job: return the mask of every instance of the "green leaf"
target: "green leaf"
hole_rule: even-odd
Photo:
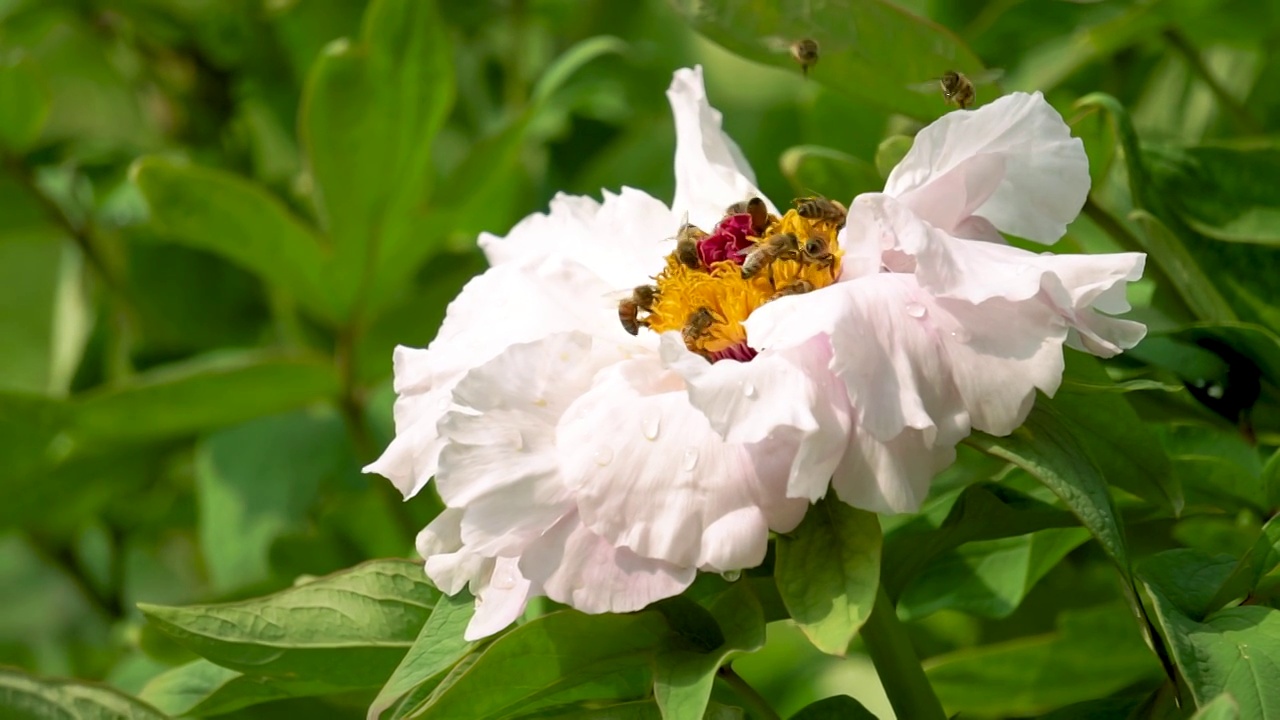
[[[203,659],[199,659],[164,672],[151,679],[140,691],[139,697],[169,715],[176,716],[208,716],[221,714],[242,708],[283,699],[329,694],[347,691],[348,687],[301,679],[292,680],[251,675],[225,668]]]
[[[464,591],[452,596],[441,597],[414,643],[379,692],[368,711],[369,720],[377,720],[388,708],[407,697],[409,707],[421,701],[439,684],[445,673],[476,647],[475,643],[466,641],[463,636],[467,625],[474,614],[474,597]]]
[[[808,71],[808,76],[838,92],[922,120],[934,119],[950,109],[931,80],[952,69],[980,78],[983,63],[950,31],[884,0],[835,0],[816,6],[798,3],[779,3],[762,0],[673,0],[673,5],[693,28],[736,54],[758,62],[788,68],[799,74],[799,67],[790,55],[790,44],[804,37],[818,41],[820,58]],[[983,101],[993,95],[978,95]]]
[[[138,604],[148,620],[187,648],[224,667],[259,676],[286,679],[302,678],[314,682],[349,688],[376,687],[382,684],[407,652],[438,599],[438,593],[428,583],[419,564],[405,560],[376,560],[266,596],[245,601],[202,606],[172,607]]]
[[[1214,587],[1204,588],[1187,580],[1199,576],[1220,576],[1224,567],[1220,559],[1180,550],[1157,554],[1139,568],[1139,574],[1148,593],[1172,655],[1198,707],[1203,708],[1220,695],[1228,693],[1236,699],[1242,717],[1265,719],[1280,718],[1280,611],[1262,606],[1241,606],[1219,611],[1198,622],[1184,610],[1200,610],[1207,606]]]
[[[830,148],[812,145],[802,145],[788,148],[779,159],[781,171],[791,184],[793,190],[803,196],[819,194],[845,202],[861,193],[879,191],[884,185],[874,167],[864,161],[846,153]]]
[[[33,61],[12,50],[7,58],[0,55],[0,148],[17,153],[28,150],[38,139],[49,113],[52,100],[50,92],[43,82]]]
[[[1056,632],[964,649],[931,658],[925,662],[928,679],[948,712],[1000,717],[1035,715],[1062,706],[1115,693],[1138,682],[1160,678],[1160,668],[1134,628],[1130,613],[1117,604],[1090,609],[1065,612],[1060,616]]]
[[[1174,424],[1157,428],[1160,437],[1173,463],[1174,469],[1192,502],[1234,508],[1246,507],[1261,511],[1267,503],[1261,477],[1262,464],[1255,449],[1236,432],[1215,426],[1192,424]]]
[[[106,686],[77,681],[38,678],[12,669],[0,668],[0,714],[7,720],[166,720],[166,716],[145,703]]]
[[[837,695],[820,700],[810,704],[791,716],[790,720],[877,720],[875,715],[868,710],[857,700],[847,695]]]
[[[158,368],[132,377],[128,382],[84,394],[75,401],[69,431],[71,441],[99,448],[113,443],[154,441],[208,430],[336,397],[340,386],[334,367],[315,357],[251,351],[218,353]]]
[[[659,655],[654,680],[654,696],[665,720],[695,720],[704,717],[718,669],[733,654],[758,650],[765,644],[765,622],[763,609],[748,583],[735,582],[722,592],[704,600],[710,617],[714,618],[724,642],[711,649],[677,647]]]
[[[603,705],[596,703],[566,705],[514,716],[515,720],[667,720],[657,703],[649,700]],[[744,714],[740,708],[710,702],[704,714],[699,717],[705,720],[744,720]]]
[[[875,600],[880,574],[881,535],[878,519],[874,514],[856,509],[832,497],[812,506],[796,531],[779,537],[775,577],[782,598],[793,618],[817,648],[828,654],[844,656],[849,644],[869,615]]]
[[[1169,195],[1173,207],[1193,229],[1215,240],[1280,246],[1280,149],[1270,148],[1239,149],[1223,147],[1195,147],[1165,152],[1165,162],[1157,166],[1156,180]]]
[[[333,322],[341,316],[330,289],[330,251],[315,233],[263,187],[228,172],[186,164],[162,157],[147,157],[137,161],[131,169],[131,176],[148,203],[152,225],[166,239],[220,255],[260,277],[265,283],[293,295],[302,306],[319,317]]]
[[[1240,716],[1240,706],[1231,695],[1225,693],[1205,704],[1192,716],[1192,720],[1238,720]]]
[[[1186,548],[1176,548],[1158,553],[1144,560],[1140,565],[1139,573],[1146,583],[1158,583],[1162,600],[1182,615],[1195,620],[1201,620],[1211,612],[1215,590],[1223,585],[1237,564],[1235,558],[1225,554],[1209,555],[1198,550]]]
[[[300,113],[300,134],[309,160],[322,223],[332,240],[336,265],[342,272],[330,289],[343,316],[360,311],[357,304],[365,300],[378,307],[401,290],[424,258],[439,247],[430,234],[421,232],[428,220],[423,213],[431,172],[430,153],[432,141],[452,106],[454,94],[451,45],[434,0],[374,0],[366,10],[360,37],[356,42],[334,41],[318,57],[306,82]]]
[[[1007,437],[998,438],[976,432],[966,442],[984,452],[1008,461],[1025,470],[1056,494],[1090,531],[1128,579],[1131,571],[1123,532],[1108,492],[1106,482],[1086,451],[1063,422],[1060,414],[1042,402],[1038,402],[1024,425]]]
[[[1023,536],[967,544],[934,560],[902,593],[898,603],[899,615],[905,620],[919,619],[939,610],[949,609],[989,618],[1003,618],[1013,613],[1034,586],[1073,549],[1088,539],[1089,533],[1080,527],[1046,530]]]
[[[875,157],[875,166],[878,173],[886,181],[892,171],[901,161],[913,146],[914,138],[906,135],[893,135],[888,137],[879,144]]]
[[[584,39],[576,43],[555,59],[540,76],[531,93],[530,102],[536,106],[546,105],[572,76],[595,60],[610,54],[625,55],[629,49],[628,42],[619,38],[606,35],[602,35]]]
[[[561,611],[542,616],[499,637],[474,656],[474,661],[456,669],[424,703],[400,713],[397,717],[428,718],[465,718],[472,720],[505,717],[542,699],[557,695],[562,691],[597,680],[607,680],[636,670],[649,671],[656,653],[669,640],[669,631],[660,614],[651,611],[636,614],[591,616],[573,611]]]
[[[272,543],[283,533],[298,528],[308,513],[321,480],[354,468],[343,422],[334,412],[319,413],[297,412],[291,414],[265,417],[205,436],[197,445],[195,474],[201,547],[214,591],[225,593],[271,578],[268,554]]]
[[[1184,502],[1183,494],[1157,436],[1141,420],[1127,400],[1116,392],[1119,388],[1112,382],[1099,362],[1081,353],[1067,352],[1064,384],[1051,400],[1044,401],[1058,414],[1063,423],[1086,450],[1109,484],[1114,485],[1156,504],[1174,516],[1181,514]]]

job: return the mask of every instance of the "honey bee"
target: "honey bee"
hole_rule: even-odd
[[[802,72],[807,78],[807,71],[818,62],[819,56],[819,47],[817,41],[810,38],[803,38],[791,44],[790,49],[792,58],[801,66]]]
[[[820,196],[794,199],[797,213],[800,217],[812,220],[824,220],[836,224],[838,228],[843,228],[848,214],[847,208],[840,202]]]
[[[638,335],[640,326],[647,323],[638,317],[640,311],[650,311],[657,295],[657,287],[652,285],[644,285],[635,287],[631,296],[620,301],[618,307],[619,320],[625,330],[632,335]]]
[[[811,237],[801,245],[793,233],[779,233],[758,244],[748,255],[742,266],[741,275],[744,280],[757,274],[774,259],[785,257],[793,257],[804,262],[827,266],[834,263],[834,257],[830,250],[828,242],[824,238],[817,236]]]
[[[689,223],[685,223],[680,229],[676,237],[677,241],[675,256],[681,263],[692,269],[701,269],[701,263],[697,250],[698,242],[707,237],[707,233]]]
[[[786,296],[811,292],[815,289],[812,283],[802,279],[798,279],[777,291],[770,299],[775,299]]]
[[[761,198],[753,196],[750,200],[737,202],[727,208],[726,215],[750,214],[751,218],[752,229],[757,236],[764,232],[769,223],[769,214],[767,206]]]
[[[707,332],[714,323],[715,319],[710,309],[706,307],[702,307],[688,315],[682,335],[687,347],[694,349],[696,340]]]
[[[939,77],[928,82],[912,86],[912,89],[923,92],[936,92],[940,87],[944,99],[948,104],[961,109],[966,109],[973,104],[976,99],[976,85],[991,82],[999,78],[1003,71],[996,69],[990,69],[970,77],[958,71],[950,70],[944,73]]]

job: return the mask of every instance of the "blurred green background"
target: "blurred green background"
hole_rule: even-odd
[[[926,82],[946,66],[917,70],[916,40],[891,40],[858,62],[867,74],[836,75],[844,47],[837,26],[809,80],[780,52],[701,26],[745,58],[695,33],[682,12],[699,3],[532,0],[443,1],[428,31],[361,26],[367,4],[358,0],[0,0],[0,662],[35,673],[100,680],[134,694],[156,673],[192,657],[143,624],[135,602],[178,604],[254,596],[374,557],[407,556],[415,533],[439,508],[429,493],[405,504],[387,481],[358,472],[391,438],[391,350],[429,343],[452,296],[485,264],[474,243],[481,230],[501,234],[560,191],[590,195],[627,185],[670,200],[674,133],[664,92],[675,69],[701,63],[712,102],[776,203],[812,190],[843,199],[878,188],[903,146],[893,140],[948,110],[939,95],[903,89],[902,75]],[[897,6],[938,23],[934,53],[1003,70],[1002,90],[1042,90],[1087,142],[1095,185],[1092,205],[1055,251],[1143,249],[1162,235],[1129,219],[1137,202],[1108,114],[1071,105],[1095,90],[1117,97],[1145,142],[1167,148],[1207,145],[1258,159],[1246,172],[1226,163],[1160,174],[1166,190],[1181,177],[1188,196],[1211,194],[1277,207],[1276,131],[1280,126],[1280,4],[1239,0],[903,0]],[[927,587],[903,603],[947,707],[990,716],[1028,714],[1158,681],[1161,673],[1118,600],[1113,574],[1079,528],[1061,528],[957,558],[976,594],[932,603]],[[1237,344],[1264,378],[1241,407],[1258,405],[1247,434],[1275,445],[1273,339],[1277,328],[1275,224],[1227,225],[1222,201],[1189,219],[1252,238],[1224,252],[1187,246],[1135,288],[1136,316],[1167,332],[1195,320],[1250,320],[1264,329]],[[1174,404],[1210,431],[1161,431],[1165,449],[1209,447],[1198,456],[1232,458],[1234,472],[1260,481],[1264,462],[1236,429],[1232,363],[1164,337],[1118,371],[1218,387],[1213,413],[1182,393],[1134,403],[1151,418]],[[834,692],[849,692],[884,710],[869,663],[822,660],[795,632],[776,626],[768,650],[737,665],[784,712]],[[1193,547],[1236,549],[1267,515],[1268,499],[1219,504],[1211,520],[1159,526]],[[939,486],[953,488],[993,472],[991,463],[967,452]],[[986,572],[1022,574],[1013,598],[979,593]],[[360,701],[305,705],[310,713],[363,717]],[[1036,682],[1017,674],[1049,656],[1057,679]],[[974,692],[984,674],[1021,691],[999,697]],[[1186,161],[1173,151],[1148,158],[1157,170]],[[941,566],[930,581],[942,588],[962,583]]]

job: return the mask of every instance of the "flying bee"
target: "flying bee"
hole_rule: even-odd
[[[692,269],[701,269],[701,263],[697,250],[697,246],[700,241],[708,236],[708,234],[690,223],[685,223],[680,229],[676,236],[677,243],[675,253],[676,258],[683,264]]]
[[[840,202],[820,196],[806,197],[793,200],[798,215],[803,218],[811,220],[823,220],[836,224],[837,228],[843,228],[848,214],[847,208]]]
[[[808,70],[818,62],[819,56],[819,47],[817,41],[811,38],[803,38],[792,43],[790,47],[790,52],[793,60],[801,66],[802,74],[807,77]]]
[[[997,69],[990,69],[971,77],[954,70],[949,70],[939,77],[924,83],[911,86],[911,89],[922,92],[935,92],[940,88],[944,99],[948,104],[964,110],[974,103],[976,96],[976,85],[989,83],[994,81],[1002,75],[1002,71]]]
[[[714,323],[715,319],[710,309],[706,307],[702,307],[688,315],[682,335],[687,347],[693,349],[697,340],[707,332]]]
[[[618,305],[618,313],[620,322],[625,330],[632,335],[638,335],[640,326],[647,323],[638,317],[640,311],[650,311],[657,295],[657,287],[653,285],[641,285],[634,289],[631,296],[620,301]]]
[[[760,197],[753,197],[748,200],[735,203],[726,209],[726,215],[750,214],[752,229],[757,236],[764,232],[769,223],[769,214],[767,206]]]

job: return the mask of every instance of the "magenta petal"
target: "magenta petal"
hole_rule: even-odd
[[[751,217],[745,214],[727,216],[716,227],[713,233],[698,243],[697,251],[704,267],[710,268],[712,263],[729,260],[739,264],[743,263],[747,250],[755,244],[749,238],[751,231]]]

